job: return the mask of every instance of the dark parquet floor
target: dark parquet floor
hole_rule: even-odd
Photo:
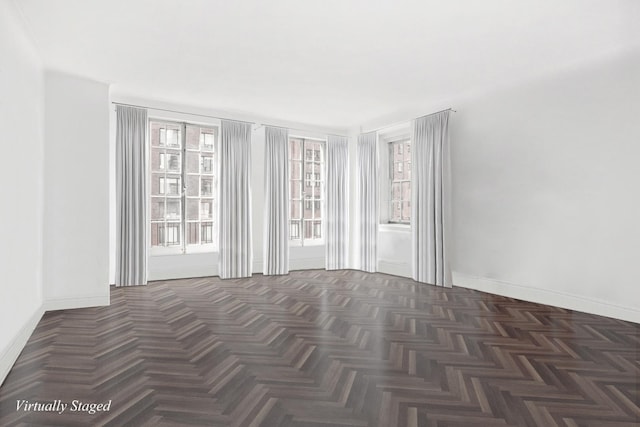
[[[392,276],[351,271],[316,271],[296,271],[287,276],[228,280],[209,278],[155,282],[145,287],[112,288],[110,307],[46,312],[0,390],[0,426],[97,426],[190,425],[217,426],[636,426],[640,424],[640,325],[458,288],[442,289]],[[22,402],[111,402],[109,411],[92,414],[67,410],[61,413],[17,410],[18,403]]]

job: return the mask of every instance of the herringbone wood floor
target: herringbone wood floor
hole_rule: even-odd
[[[441,289],[392,276],[351,271],[305,271],[279,277],[261,277],[226,281],[210,278],[156,282],[144,287],[112,289],[110,307],[49,312],[44,316],[0,391],[0,425],[92,425],[323,426],[624,426],[640,424],[640,325],[506,298],[461,288]],[[88,403],[112,400],[111,411],[94,415],[66,412],[62,414],[16,411],[17,399],[41,402],[78,399]]]

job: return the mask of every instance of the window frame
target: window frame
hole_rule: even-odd
[[[288,142],[290,149],[292,140],[301,140],[300,159],[293,159],[290,152],[288,161],[290,166],[288,181],[291,187],[296,182],[300,190],[300,200],[290,195],[288,203],[298,202],[300,217],[296,219],[289,217],[289,247],[302,247],[321,246],[325,244],[326,224],[325,218],[326,194],[326,139],[309,137],[297,135],[289,135]],[[297,161],[300,165],[300,179],[293,181],[291,165]],[[305,238],[305,232],[308,222],[313,236],[317,235],[319,221],[320,238]],[[308,162],[320,165],[321,171],[308,171],[304,165]],[[307,143],[312,144],[319,143],[322,151],[319,156],[315,156],[314,148],[307,148]],[[295,239],[292,232],[295,221],[299,221],[298,235]],[[308,204],[312,213],[312,218],[305,218],[305,208]],[[319,201],[320,218],[316,218],[316,205]],[[315,189],[319,187],[319,197],[314,197]],[[308,193],[311,197],[307,198]]]
[[[408,161],[396,162],[394,156],[394,147],[397,146],[401,147],[399,154],[405,156],[404,148],[406,144],[412,145],[411,137],[406,136],[391,138],[385,141],[387,145],[388,163],[388,198],[387,203],[388,215],[387,224],[395,224],[405,226],[410,226],[411,222],[411,215],[410,213],[408,219],[404,220],[401,212],[401,220],[393,220],[393,208],[394,202],[400,202],[402,211],[404,202],[412,203],[411,196],[409,200],[399,199],[393,199],[393,192],[394,184],[398,184],[400,188],[400,192],[402,195],[402,183],[409,183],[409,191],[411,195],[411,177],[398,180],[394,179],[394,173],[398,165],[398,171],[405,175],[407,170],[404,166]],[[411,158],[409,158],[408,163],[411,164]],[[411,167],[411,173],[413,172]]]
[[[148,245],[150,256],[177,255],[187,255],[197,253],[214,253],[219,251],[217,239],[213,238],[216,233],[212,227],[204,230],[203,226],[218,227],[215,206],[219,202],[215,190],[218,168],[217,162],[220,128],[220,124],[208,123],[201,123],[171,118],[150,116],[147,121],[149,164],[148,183],[149,193],[148,200],[149,205],[147,222],[149,231]],[[169,187],[167,180],[165,184],[165,194],[160,194],[160,187],[156,196],[152,194],[154,174],[163,173],[165,180],[171,179],[173,175],[179,175],[179,183],[178,194],[170,197],[180,200],[181,205],[179,222],[175,220],[166,221],[166,202],[165,203],[165,218],[161,220],[153,220],[153,197],[162,197],[166,200]],[[167,236],[166,223],[178,223],[180,241],[178,245],[166,246],[152,245],[152,228],[154,223],[165,223],[165,241]],[[179,172],[169,170],[169,156],[164,156],[164,168],[154,169],[152,158],[154,148],[174,150],[180,150],[180,168]],[[162,145],[162,132],[159,132],[157,145],[153,145],[152,127],[154,123],[162,125],[179,126],[178,146],[170,146],[166,144],[168,133],[165,128],[165,141]],[[187,147],[187,129],[190,125],[200,129],[200,133],[197,149]],[[187,169],[187,153],[198,153],[198,173],[189,173]],[[187,217],[188,209],[187,204],[189,199],[198,199],[198,220],[192,220]],[[202,200],[211,201],[212,218],[201,218]],[[189,242],[189,223],[197,223],[198,243],[194,244]],[[189,196],[188,177],[197,175],[197,196]],[[202,195],[202,178],[211,178],[211,195]],[[211,157],[212,172],[204,172],[202,166],[202,156]],[[213,146],[205,145],[203,134],[213,134]],[[204,237],[211,237],[210,242],[202,243]]]

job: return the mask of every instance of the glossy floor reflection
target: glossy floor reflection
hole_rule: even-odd
[[[144,425],[381,426],[634,425],[640,421],[640,325],[506,298],[460,288],[441,289],[392,276],[351,271],[295,271],[289,275],[224,281],[214,278],[154,282],[145,287],[111,289],[112,306],[52,312],[44,316],[0,391],[0,425]],[[82,411],[42,412],[17,410],[18,401],[110,403],[109,410],[90,414]]]

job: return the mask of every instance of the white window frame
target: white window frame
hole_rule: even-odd
[[[204,237],[215,235],[214,230],[209,231],[205,229],[210,222],[213,227],[218,227],[215,209],[217,198],[215,192],[215,181],[217,177],[217,166],[216,157],[218,153],[218,143],[220,132],[220,126],[212,123],[202,123],[162,117],[149,117],[148,121],[149,137],[149,152],[151,156],[154,145],[152,147],[151,127],[152,123],[162,123],[180,127],[179,146],[166,146],[167,132],[164,132],[165,145],[162,145],[163,132],[160,130],[159,139],[160,147],[172,149],[180,147],[181,162],[179,172],[173,172],[168,169],[169,163],[168,156],[161,156],[160,162],[163,167],[157,170],[150,170],[149,177],[149,188],[152,189],[151,182],[154,172],[164,172],[166,181],[168,174],[180,175],[181,188],[179,190],[179,195],[170,197],[180,199],[181,207],[180,221],[161,221],[163,222],[178,223],[181,240],[179,245],[171,246],[153,246],[149,237],[150,256],[175,255],[214,252],[218,251],[216,238],[210,243],[188,244],[188,231],[189,223],[198,223],[198,240],[202,241]],[[204,132],[199,136],[199,149],[187,148],[187,126],[194,126],[213,130],[213,132],[207,132],[214,135],[213,149],[210,153],[212,158],[212,172],[202,172],[202,155],[207,153],[212,148],[204,145]],[[198,173],[187,173],[187,152],[196,152],[200,155]],[[202,197],[214,200],[212,210],[212,219],[201,218],[201,201]],[[198,198],[198,220],[188,220],[187,215],[187,206],[188,200]],[[187,187],[190,175],[198,175],[198,196],[189,196]],[[211,177],[212,183],[211,195],[202,195],[202,177]],[[153,196],[149,195],[149,212],[148,223],[151,229],[152,223],[161,222],[152,219],[152,202]],[[163,197],[167,198],[168,182],[165,181]]]
[[[389,144],[393,142],[411,140],[411,124],[407,122],[378,131],[377,140],[377,146],[380,165],[379,172],[379,230],[384,231],[410,231],[411,226],[410,222],[391,222],[391,205],[392,187],[391,183],[393,177],[392,173],[393,169],[396,165],[392,165],[391,149]]]
[[[405,161],[401,162],[394,162],[394,150],[395,146],[401,147],[399,151],[404,156],[404,145],[408,143],[411,145],[411,138],[405,138],[395,139],[387,142],[388,149],[389,169],[388,207],[388,212],[389,214],[387,224],[396,224],[411,225],[411,217],[405,220],[402,218],[399,220],[393,220],[393,203],[398,200],[393,200],[393,185],[397,183],[401,189],[403,183],[408,183],[411,187],[411,179],[405,179],[395,180],[394,177],[396,170],[403,173]],[[401,198],[400,197],[401,208],[401,212],[403,208],[403,203],[407,201]],[[411,198],[409,198],[408,202],[411,202]],[[402,189],[399,192],[402,193]]]
[[[301,155],[301,160],[295,160],[290,157],[288,162],[300,162],[301,171],[300,175],[301,193],[299,201],[300,216],[299,239],[292,238],[292,220],[291,217],[289,226],[290,230],[289,243],[290,247],[300,247],[321,246],[325,244],[326,226],[326,214],[325,210],[326,202],[326,139],[307,137],[308,136],[289,135],[288,144],[293,139],[297,139],[302,140]],[[315,172],[309,172],[305,170],[305,162],[320,162],[322,170],[320,174],[320,180],[316,180]],[[312,235],[316,235],[316,222],[320,221],[321,238],[305,238],[305,231],[306,223],[311,223]],[[322,152],[321,159],[316,160],[315,156],[311,148],[307,149],[305,141],[311,143],[320,143]],[[314,217],[310,219],[304,219],[305,205],[310,204]],[[315,198],[307,199],[305,196],[310,193],[313,197],[314,190],[319,187],[320,189],[320,199]],[[315,207],[317,202],[320,202],[320,218],[315,218]],[[289,203],[299,200],[290,196]],[[309,157],[307,157],[307,150],[311,152]],[[289,176],[289,185],[291,185],[291,176]]]

